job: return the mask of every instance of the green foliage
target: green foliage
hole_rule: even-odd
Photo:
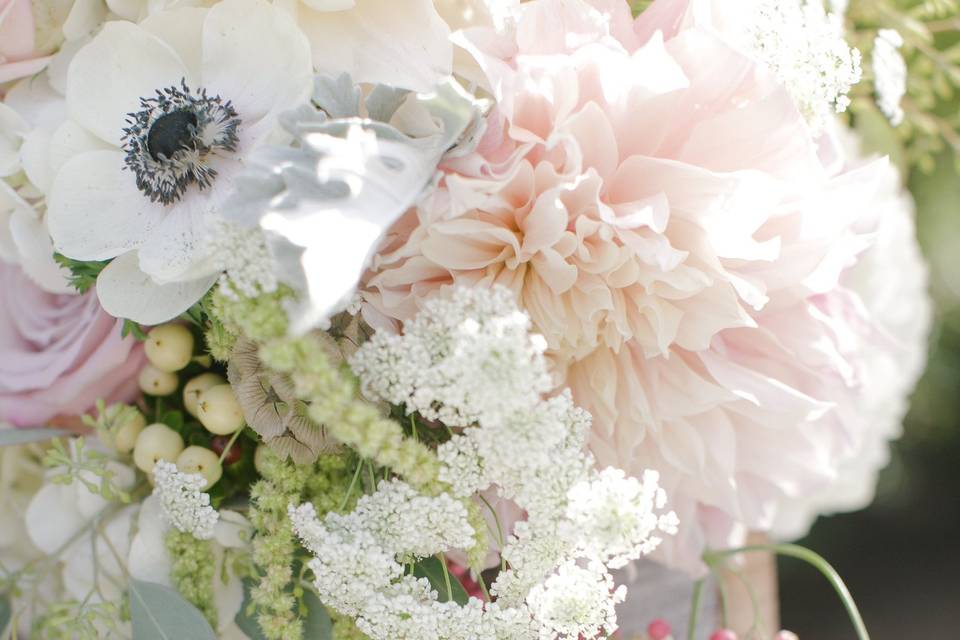
[[[960,115],[958,95],[960,87],[960,0],[852,0],[847,14],[848,40],[863,53],[864,81],[853,89],[851,111],[853,126],[868,139],[870,151],[890,154],[904,172],[917,168],[925,173],[934,170],[937,155],[946,148],[960,152]],[[895,128],[883,120],[874,102],[873,71],[871,54],[878,31],[885,28],[894,29],[905,39],[901,52],[908,66],[907,94],[901,104],[905,115],[902,123]]]
[[[121,630],[122,614],[119,604],[115,602],[79,602],[71,600],[51,604],[36,622],[31,637],[47,640],[96,640],[125,637]]]
[[[176,591],[158,584],[131,579],[129,591],[131,620],[133,629],[133,637],[139,640],[215,640],[216,636],[213,630],[202,613],[183,599]]]
[[[53,440],[51,448],[45,453],[43,460],[44,466],[54,471],[49,480],[56,484],[69,485],[79,481],[92,493],[101,495],[105,500],[130,503],[131,495],[114,483],[115,473],[104,463],[109,459],[104,455],[86,448],[84,438],[80,437],[67,443],[62,439]],[[90,479],[95,477],[99,482]]]
[[[165,541],[166,548],[172,561],[171,578],[177,590],[184,599],[197,608],[210,623],[212,627],[217,628],[217,611],[214,598],[214,583],[216,562],[212,548],[208,541],[197,539],[190,534],[171,528],[167,533]]]
[[[6,595],[0,595],[0,637],[4,637],[4,634],[8,626],[11,622],[12,614],[12,608],[10,600]]]
[[[69,270],[71,274],[69,278],[70,285],[76,289],[79,293],[84,293],[90,289],[96,282],[97,278],[102,270],[109,264],[109,261],[80,261],[69,258],[58,253],[54,253],[54,260],[61,266]]]
[[[129,319],[124,319],[121,334],[122,337],[126,337],[131,334],[138,341],[142,342],[147,339],[147,335],[140,326],[140,325]]]
[[[416,563],[413,573],[416,577],[426,578],[437,592],[439,602],[446,602],[452,600],[464,606],[468,601],[469,597],[461,584],[455,577],[450,575],[443,560],[437,557],[431,557]]]

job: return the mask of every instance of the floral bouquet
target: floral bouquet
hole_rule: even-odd
[[[699,600],[718,585],[706,578],[758,550],[808,559],[835,584],[861,640],[869,637],[850,595],[822,557],[787,543],[744,546],[748,532],[783,541],[800,537],[818,514],[865,506],[923,364],[931,313],[909,196],[898,169],[923,165],[954,132],[952,121],[934,118],[938,77],[923,61],[940,55],[926,25],[959,11],[954,2],[775,0],[128,0],[0,0],[0,535],[0,638],[491,640],[629,638],[773,638],[777,628],[734,629]],[[682,590],[689,625],[665,620],[627,592],[637,562],[656,562],[688,573],[696,597]]]

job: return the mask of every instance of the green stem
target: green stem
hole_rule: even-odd
[[[232,447],[235,443],[239,436],[243,430],[242,428],[234,432],[234,433],[219,457],[219,463],[222,465],[226,457],[229,453]]]
[[[343,512],[347,505],[360,475],[363,465],[363,460],[358,460],[357,467],[350,484],[347,492],[337,512]]]
[[[700,607],[700,603],[704,584],[704,579],[699,579],[694,585],[690,614],[688,624],[688,640],[695,640],[695,636]]]
[[[443,569],[445,585],[447,590],[448,601],[453,601],[452,585],[451,582],[449,572],[446,561],[445,554],[441,552],[439,555],[439,559],[441,563]]]
[[[704,561],[711,566],[732,556],[742,553],[765,552],[772,553],[801,560],[808,563],[821,572],[834,589],[840,598],[854,626],[859,640],[869,640],[869,636],[861,615],[848,589],[834,568],[820,555],[806,548],[792,544],[772,544],[770,545],[752,545],[741,548],[717,551],[709,551],[704,554]]]

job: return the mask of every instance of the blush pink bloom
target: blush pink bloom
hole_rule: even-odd
[[[122,322],[109,316],[101,309],[93,292],[81,296],[51,294],[42,290],[17,268],[0,263],[0,422],[8,422],[19,427],[41,426],[56,416],[73,416],[89,410],[99,398],[109,401],[130,401],[138,395],[137,373],[145,361],[142,348],[132,337],[121,338]]]
[[[50,56],[37,50],[32,0],[0,0],[0,83],[32,75],[42,70],[50,60]]]
[[[449,163],[437,191],[396,225],[365,280],[365,314],[377,326],[388,327],[412,317],[425,297],[454,284],[509,286],[546,340],[557,377],[594,416],[591,446],[601,466],[614,465],[634,474],[655,468],[680,520],[680,535],[665,541],[657,553],[667,563],[700,572],[703,548],[737,544],[747,530],[770,531],[782,507],[834,481],[843,462],[860,450],[870,426],[855,407],[873,392],[861,354],[883,341],[882,330],[856,292],[844,286],[846,273],[876,239],[876,208],[891,177],[885,159],[845,169],[839,148],[827,137],[816,142],[787,90],[767,68],[724,40],[722,31],[690,17],[688,4],[703,8],[708,2],[659,1],[634,21],[625,2],[614,0],[535,0],[517,5],[511,29],[472,28],[455,35],[456,42],[474,56],[497,103],[476,152]],[[915,242],[906,230],[900,241]]]

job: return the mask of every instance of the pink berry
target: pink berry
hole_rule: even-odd
[[[796,633],[786,630],[781,630],[775,636],[774,640],[800,640]]]
[[[647,632],[651,640],[665,640],[672,636],[672,627],[665,621],[659,618],[652,621],[647,628]]]
[[[733,631],[728,629],[723,629],[715,632],[711,635],[709,640],[738,640],[737,634]]]

